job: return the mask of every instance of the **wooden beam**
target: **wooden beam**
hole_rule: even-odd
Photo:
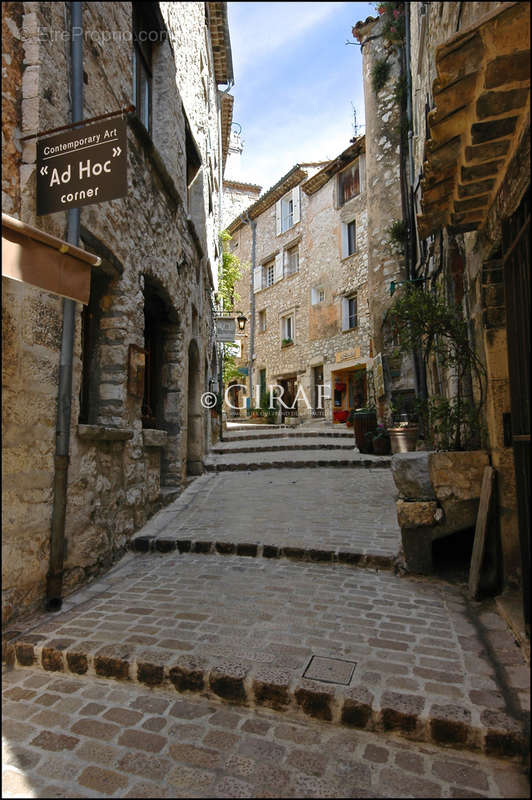
[[[476,523],[472,556],[469,577],[469,596],[473,599],[477,597],[479,588],[480,576],[485,549],[486,535],[489,520],[493,491],[495,472],[494,468],[490,466],[486,466],[484,470],[482,481],[479,508]]]

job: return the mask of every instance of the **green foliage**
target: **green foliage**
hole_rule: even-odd
[[[220,234],[220,242],[222,250],[222,258],[218,290],[218,300],[219,310],[225,313],[232,313],[237,308],[241,298],[235,288],[245,271],[249,268],[249,264],[243,264],[237,256],[229,250],[229,243],[232,237],[226,230]],[[231,346],[223,343],[223,381],[225,385],[234,379],[242,380],[242,376],[237,370],[235,355],[230,354]]]
[[[265,390],[267,391],[262,392],[260,404],[260,407],[263,413],[268,417],[273,419],[277,416],[278,410],[275,401],[271,402],[271,394],[270,390]],[[271,404],[274,408],[269,408]]]
[[[451,399],[439,397],[430,398],[424,407],[420,405],[419,412],[425,422],[426,435],[442,449],[461,450],[479,438],[481,432],[480,419],[480,404],[474,404],[465,394],[467,376],[476,377],[482,398],[483,380],[486,373],[470,342],[467,323],[462,317],[459,307],[449,304],[442,294],[428,292],[413,283],[407,283],[391,308],[389,314],[389,320],[397,335],[400,351],[409,353],[420,351],[427,367],[431,359],[436,358],[440,368],[446,370],[456,385],[455,397]]]
[[[249,268],[249,265],[243,264],[237,256],[229,250],[228,244],[232,237],[227,231],[223,231],[220,236],[222,251],[222,259],[218,290],[218,294],[220,306],[220,310],[224,312],[233,312],[240,302],[241,297],[236,291],[235,287],[245,271]]]
[[[385,85],[389,78],[391,70],[391,66],[386,57],[376,61],[371,71],[372,86],[376,95]]]
[[[292,344],[293,344],[293,340],[290,338],[283,338],[282,341],[282,347],[288,346]]]
[[[485,432],[479,406],[467,398],[459,396],[450,399],[440,396],[433,396],[423,401],[418,402],[418,415],[424,426],[426,444],[432,449],[444,450],[469,449],[477,449]],[[455,446],[458,440],[460,447]]]
[[[226,343],[222,343],[223,359],[223,381],[224,385],[228,385],[228,383],[236,379],[240,382],[243,377],[238,371],[236,364],[236,358],[231,352],[231,345]]]
[[[394,220],[388,231],[391,241],[402,247],[403,249],[407,239],[408,232],[406,224],[403,220]]]

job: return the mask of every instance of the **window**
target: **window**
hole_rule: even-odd
[[[357,327],[358,322],[357,313],[357,295],[355,294],[348,297],[344,297],[342,300],[342,330],[345,331]]]
[[[274,282],[275,270],[275,263],[276,262],[272,261],[263,266],[263,282],[262,284],[263,288],[272,286]]]
[[[294,315],[290,314],[281,318],[281,326],[282,346],[286,346],[293,343],[294,339]]]
[[[295,187],[280,200],[276,204],[276,234],[278,235],[288,230],[300,221],[300,192],[299,187]]]
[[[356,224],[355,219],[346,223],[342,223],[341,239],[342,245],[342,258],[348,257],[356,253]]]
[[[153,27],[144,17],[134,2],[133,7],[133,94],[132,101],[136,108],[136,115],[151,134],[152,110],[152,43],[149,39],[149,33]]]
[[[285,275],[287,276],[293,274],[297,272],[299,268],[299,251],[298,246],[285,250]]]
[[[325,290],[321,288],[313,288],[311,292],[311,301],[312,305],[316,305],[324,302],[325,298]]]
[[[259,332],[264,332],[266,329],[266,310],[260,310],[258,316],[258,322]]]
[[[360,177],[359,162],[358,160],[341,172],[338,178],[338,191],[339,205],[342,205],[360,193]]]

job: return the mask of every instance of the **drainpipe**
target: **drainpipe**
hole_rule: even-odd
[[[416,277],[415,270],[417,244],[414,205],[414,184],[413,129],[412,91],[411,68],[410,11],[409,4],[405,4],[405,42],[404,63],[406,82],[408,137],[408,172],[406,197],[407,205],[407,222],[409,234],[407,244],[407,276],[411,281]],[[413,354],[417,394],[421,399],[425,399],[427,395],[426,386],[426,377],[424,363],[419,351],[415,350]]]
[[[244,215],[241,216],[241,220],[251,228],[252,236],[251,262],[250,281],[250,322],[249,345],[249,358],[248,362],[250,409],[253,398],[253,365],[254,343],[255,319],[254,273],[255,268],[256,238],[256,222],[250,219],[246,211]]]
[[[60,359],[56,425],[56,444],[50,548],[49,571],[47,576],[46,599],[46,607],[48,611],[57,611],[61,609],[65,547],[65,530],[72,394],[72,373],[76,302],[72,300],[63,299],[63,321]],[[82,43],[82,2],[71,2],[71,72],[72,122],[82,121],[83,116],[83,66]],[[80,229],[80,209],[68,209],[66,241],[79,247]]]

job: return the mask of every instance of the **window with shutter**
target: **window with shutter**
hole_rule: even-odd
[[[358,160],[340,173],[338,177],[338,195],[339,205],[342,205],[352,198],[356,196],[360,193],[360,176],[359,163]]]
[[[280,235],[282,231],[281,222],[281,217],[282,213],[281,206],[281,199],[276,204],[275,208],[276,222],[276,235]]]
[[[293,225],[297,224],[300,220],[300,187],[298,186],[292,190],[293,218]]]
[[[262,288],[266,288],[272,286],[274,282],[275,278],[275,262],[271,261],[264,265],[263,270],[263,275]]]
[[[262,267],[258,267],[254,269],[253,284],[254,292],[258,292],[263,288],[262,281]]]
[[[356,224],[355,219],[347,223],[342,223],[341,230],[341,244],[342,258],[346,258],[356,253]]]

